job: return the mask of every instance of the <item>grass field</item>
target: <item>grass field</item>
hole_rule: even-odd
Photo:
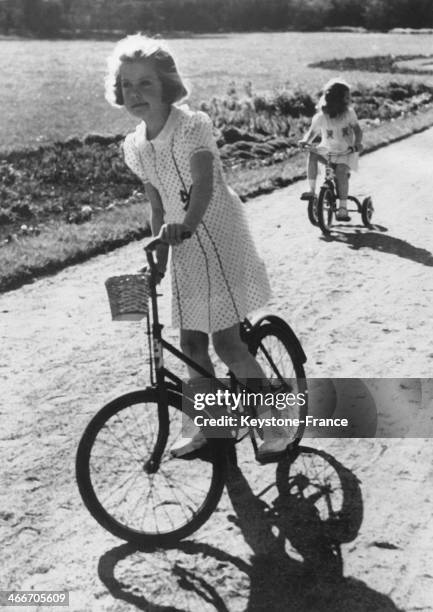
[[[14,150],[91,133],[116,134],[126,132],[135,123],[121,111],[109,107],[103,96],[103,80],[106,57],[115,43],[106,41],[68,41],[0,40],[1,68],[0,105],[2,109],[0,120],[1,141],[0,151]],[[300,87],[311,92],[317,92],[323,83],[335,73],[326,70],[307,68],[308,63],[348,56],[356,57],[385,54],[431,54],[433,37],[427,35],[328,33],[251,33],[172,39],[169,44],[192,91],[191,102],[196,104],[213,96],[223,95],[233,80],[239,88],[248,81],[252,82],[256,91],[273,89],[281,86]],[[433,84],[433,77],[421,76],[377,74],[358,71],[344,73],[345,78],[354,84],[386,83],[392,80],[406,81],[411,78]]]

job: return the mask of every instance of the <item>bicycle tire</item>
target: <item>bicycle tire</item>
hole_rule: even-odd
[[[309,220],[312,225],[314,226],[318,226],[318,216],[317,211],[318,201],[316,197],[312,198],[309,199],[307,211]]]
[[[331,230],[334,211],[335,197],[331,188],[327,187],[323,187],[320,192],[317,208],[318,218],[318,224],[321,230],[324,235],[329,235]]]
[[[108,403],[94,416],[85,429],[79,444],[76,457],[76,477],[80,494],[86,507],[99,524],[112,534],[135,545],[149,547],[170,547],[194,532],[206,522],[216,508],[224,488],[226,467],[223,447],[213,441],[206,445],[206,462],[197,458],[191,460],[171,458],[169,451],[172,443],[180,433],[182,412],[182,396],[168,390],[169,421],[165,423],[160,420],[157,404],[157,389],[149,388],[124,394]],[[144,468],[156,444],[161,444],[161,435],[165,440],[160,464],[156,473],[148,474]],[[119,490],[124,496],[119,500]],[[198,491],[201,497],[196,501]]]
[[[372,201],[371,197],[368,197],[363,200],[361,207],[361,218],[364,226],[370,229],[373,227],[371,221],[373,214],[374,210]]]
[[[302,359],[295,347],[291,334],[285,327],[284,321],[279,325],[276,318],[272,323],[266,323],[252,329],[249,344],[249,350],[255,357],[271,384],[278,387],[278,378],[290,386],[294,394],[302,394],[305,400],[304,405],[296,404],[298,414],[293,414],[293,418],[297,418],[300,422],[296,430],[291,430],[292,440],[288,448],[292,449],[296,447],[302,438],[305,428],[305,420],[308,410],[308,397],[306,377]]]

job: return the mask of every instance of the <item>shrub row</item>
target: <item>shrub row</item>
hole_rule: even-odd
[[[381,73],[422,74],[433,74],[433,69],[423,68],[407,67],[399,65],[400,62],[418,59],[420,60],[427,59],[431,60],[433,56],[419,55],[384,55],[364,57],[349,57],[338,59],[332,59],[310,64],[309,67],[327,69],[338,71],[353,71],[357,70],[364,71]]]
[[[140,189],[140,183],[124,164],[120,150],[122,136],[108,137],[93,135],[82,140],[72,139],[30,151],[15,152],[0,158],[0,240],[4,241],[12,232],[34,233],[42,225],[54,219],[75,223],[85,222],[91,216],[136,197],[133,192]],[[233,85],[225,97],[213,99],[200,105],[212,118],[222,159],[226,167],[268,165],[288,158],[294,153],[297,141],[305,130],[315,110],[315,99],[307,93],[300,91],[278,91],[267,94],[254,93],[250,84],[240,93]],[[433,99],[433,89],[421,83],[391,83],[387,86],[361,87],[353,91],[353,102],[359,117],[367,122],[377,124],[431,106]]]

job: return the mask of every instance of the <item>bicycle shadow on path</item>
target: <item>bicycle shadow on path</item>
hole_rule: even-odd
[[[223,612],[235,609],[248,611],[345,612],[400,612],[390,598],[374,590],[360,580],[344,576],[340,546],[330,539],[329,524],[327,531],[310,496],[279,494],[273,507],[255,495],[241,470],[231,465],[227,480],[227,489],[235,514],[227,518],[239,528],[244,539],[242,546],[248,545],[248,562],[239,556],[204,542],[183,541],[173,550],[159,550],[139,551],[133,545],[125,544],[107,551],[99,560],[98,576],[114,598],[123,600],[144,611],[164,612],[217,610]],[[346,497],[346,536],[339,541],[350,541],[355,539],[362,521],[362,512],[359,508],[359,486],[354,486],[355,475],[335,461],[343,470],[340,475],[342,485],[353,488]],[[226,528],[223,541],[238,536]],[[117,565],[126,561],[123,573]],[[115,572],[122,575],[116,579]]]
[[[433,267],[433,253],[423,248],[415,246],[401,239],[386,234],[387,229],[381,226],[374,226],[373,230],[367,230],[361,226],[350,226],[351,232],[340,229],[337,226],[332,229],[332,233],[326,237],[322,235],[321,239],[327,242],[338,242],[346,244],[353,250],[357,250],[367,248],[384,253],[391,254],[429,267]]]

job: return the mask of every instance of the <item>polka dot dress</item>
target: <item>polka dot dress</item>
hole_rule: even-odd
[[[257,253],[249,231],[242,203],[236,195],[225,183],[210,118],[202,112],[194,112],[185,107],[172,106],[171,112],[163,129],[155,139],[147,141],[145,123],[141,123],[134,132],[127,135],[124,144],[125,162],[143,182],[149,182],[159,191],[164,209],[164,222],[169,223],[182,223],[185,217],[186,195],[191,188],[190,157],[198,151],[211,151],[214,156],[214,181],[212,198],[200,224],[191,238],[172,248],[171,263],[172,293],[172,325],[176,327],[210,333],[230,327],[240,321],[249,313],[261,307],[270,299],[269,283],[264,265]]]

